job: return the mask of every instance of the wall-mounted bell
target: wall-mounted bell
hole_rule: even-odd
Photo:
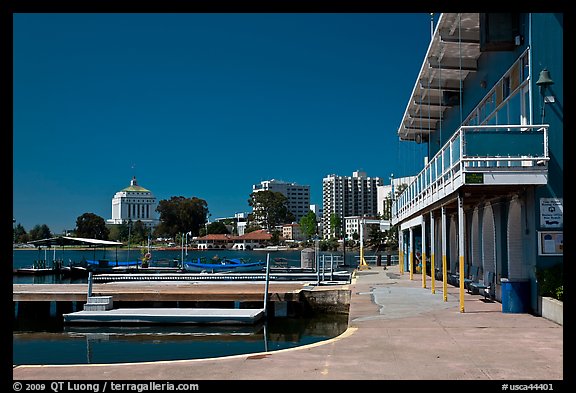
[[[535,84],[539,86],[545,88],[553,84],[554,84],[554,82],[550,77],[549,71],[547,69],[543,69],[540,73],[538,81]]]

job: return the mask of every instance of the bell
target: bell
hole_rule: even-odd
[[[550,77],[549,72],[547,69],[543,69],[540,73],[538,81],[537,80],[536,85],[543,87],[546,87],[550,85],[554,84],[554,82]]]

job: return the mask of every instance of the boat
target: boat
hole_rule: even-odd
[[[209,261],[205,258],[199,258],[194,262],[185,262],[183,267],[185,272],[196,273],[206,272],[211,273],[249,272],[260,272],[264,270],[267,264],[263,261],[251,262],[236,258],[215,258]]]
[[[89,273],[89,272],[88,268],[79,264],[72,264],[67,266],[63,266],[61,270],[63,275],[66,277],[88,277]]]
[[[57,245],[62,247],[62,254],[65,246],[82,246],[90,248],[103,247],[118,247],[123,245],[119,242],[98,239],[63,236],[57,236],[55,237],[47,238],[28,242],[29,245],[38,247],[39,252],[44,247],[45,256],[48,248],[54,248],[54,257]],[[75,262],[69,260],[69,263],[65,265],[63,260],[56,260],[52,261],[53,268],[51,271],[67,276],[82,277],[86,277],[93,266],[98,266],[99,261],[95,261],[95,265],[90,263],[85,259]],[[43,261],[36,261],[34,265],[43,264],[39,267],[45,269],[42,271],[36,269],[35,274],[39,274],[46,270],[46,256]],[[27,267],[27,271],[20,269],[15,270],[15,274],[23,274],[27,273],[32,274],[31,270]],[[43,274],[50,274],[48,272]]]
[[[271,252],[280,251],[284,251],[289,250],[289,247],[287,246],[265,246],[267,247],[253,248],[253,251],[264,251]]]
[[[45,260],[35,260],[32,266],[23,267],[21,268],[13,269],[13,275],[46,275],[57,274],[62,273],[62,269],[63,265],[61,260],[56,260],[52,261],[51,267],[49,263],[47,264]]]
[[[60,272],[60,270],[58,270],[51,268],[41,268],[29,267],[25,267],[23,268],[13,269],[13,274],[16,275],[47,275],[54,274]]]

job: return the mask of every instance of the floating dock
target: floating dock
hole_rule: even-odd
[[[63,315],[65,323],[114,324],[128,324],[132,323],[141,324],[251,324],[255,323],[264,316],[264,309],[235,309],[213,308],[126,308],[122,309],[114,309],[102,311],[80,311]]]

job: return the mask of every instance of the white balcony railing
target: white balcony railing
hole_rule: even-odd
[[[517,184],[547,184],[548,146],[548,125],[484,125],[482,126],[462,126],[455,133],[392,204],[392,224],[398,223],[451,194],[464,185],[482,184],[495,186]]]

